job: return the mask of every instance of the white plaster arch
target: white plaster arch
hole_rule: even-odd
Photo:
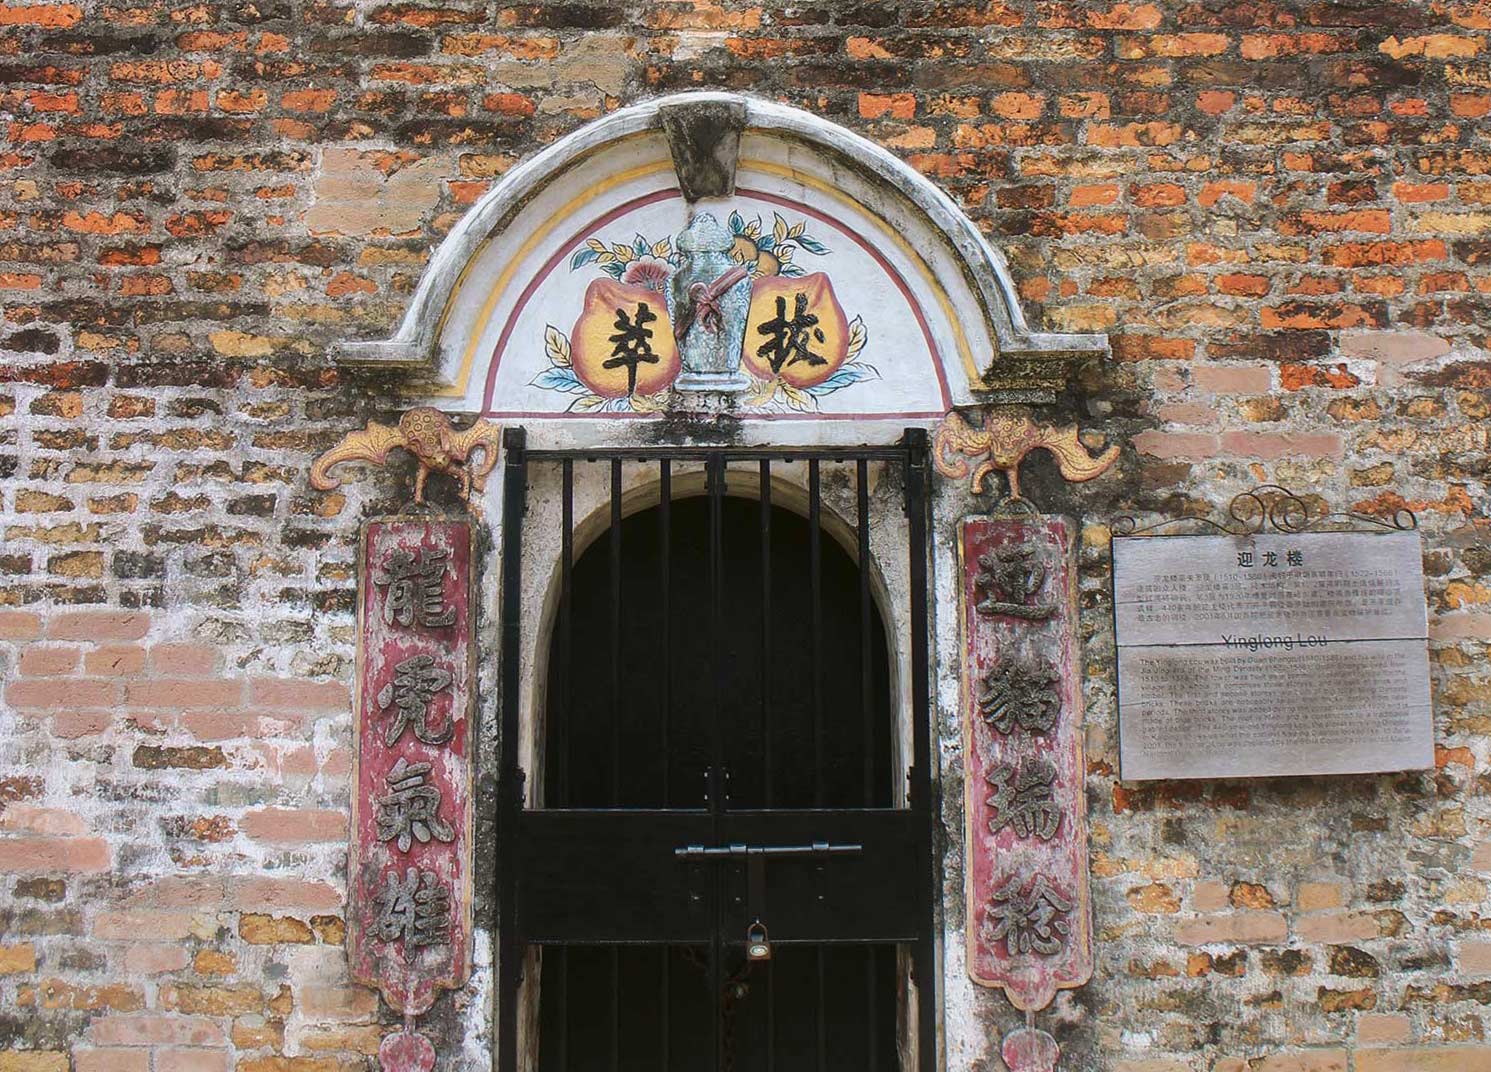
[[[782,415],[792,421],[821,415],[849,419],[892,418],[902,424],[933,420],[948,408],[982,402],[1051,401],[1064,378],[1066,361],[1108,353],[1107,336],[1034,332],[1025,320],[1006,261],[943,191],[892,153],[845,128],[797,108],[730,93],[683,93],[626,107],[570,133],[516,168],[472,207],[436,249],[397,331],[388,340],[340,343],[335,354],[342,363],[409,369],[417,383],[412,391],[447,409],[529,421],[575,414],[535,404],[529,376],[548,321],[566,326],[574,315],[577,272],[562,270],[586,232],[573,224],[614,219],[623,231],[648,204],[654,229],[708,210],[723,216],[739,198],[757,196],[757,214],[790,204],[821,219],[847,257],[859,255],[867,267],[844,269],[855,284],[880,270],[891,283],[840,287],[860,295],[867,316],[907,325],[906,334],[872,323],[871,343],[882,363],[924,346],[931,365],[884,384],[878,401]],[[698,108],[722,109],[742,118],[737,140],[727,140],[728,197],[707,189],[684,202],[691,183],[678,164],[678,136],[664,118]],[[934,377],[941,382],[896,411],[884,398],[916,395]],[[907,310],[885,311],[899,289]],[[508,373],[496,374],[504,353],[511,353]],[[570,291],[543,289],[551,277]]]

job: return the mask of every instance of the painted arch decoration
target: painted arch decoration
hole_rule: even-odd
[[[396,335],[384,341],[344,343],[337,356],[346,363],[403,367],[417,374],[417,392],[442,408],[498,419],[608,421],[656,419],[675,409],[727,410],[742,420],[932,421],[955,407],[986,402],[1040,402],[1055,399],[1071,359],[1107,353],[1106,336],[1035,333],[1025,323],[1005,261],[943,192],[888,152],[837,125],[796,109],[736,95],[691,92],[623,109],[580,129],[519,166],[472,208],[436,250]]]

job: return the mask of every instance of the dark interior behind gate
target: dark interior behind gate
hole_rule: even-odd
[[[892,1069],[900,1067],[903,964],[931,978],[931,817],[927,782],[924,437],[914,431],[894,447],[807,451],[538,451],[508,442],[504,524],[504,753],[499,841],[499,1072],[517,1072],[516,1026],[524,949],[542,950],[538,994],[537,1068],[545,1072],[600,1069]],[[524,638],[512,604],[523,540],[533,553],[560,551],[560,603],[549,637],[540,807],[523,807],[523,776],[512,761],[519,724],[510,672]],[[913,628],[893,643],[911,654],[915,753],[908,773],[897,760],[888,641],[868,571],[872,474],[907,507]],[[574,544],[576,478],[609,483],[610,525],[580,554]],[[557,487],[563,505],[560,532],[523,531],[523,499],[539,471]],[[623,516],[623,466],[640,461],[656,476],[657,503]],[[806,516],[772,503],[773,469],[791,463],[807,478]],[[852,544],[843,547],[822,525],[825,480],[854,506]],[[920,1038],[935,1039],[930,999],[906,1010]],[[896,805],[901,776],[909,776],[910,807]],[[930,1046],[920,1046],[916,1066],[930,1070]]]

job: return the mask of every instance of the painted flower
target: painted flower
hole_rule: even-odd
[[[647,254],[630,261],[626,266],[621,277],[622,283],[644,287],[650,290],[662,293],[673,270],[668,262],[658,257]]]

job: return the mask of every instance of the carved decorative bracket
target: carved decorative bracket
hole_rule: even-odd
[[[1038,423],[1024,410],[991,409],[986,417],[982,429],[974,429],[956,409],[945,416],[935,435],[934,461],[938,472],[947,478],[962,479],[972,471],[971,490],[976,494],[986,493],[988,477],[996,470],[1005,473],[1012,501],[1024,501],[1019,484],[1019,467],[1026,456],[1035,449],[1045,449],[1056,457],[1061,475],[1070,482],[1087,482],[1105,473],[1117,459],[1120,447],[1112,445],[1094,458],[1081,443],[1076,424],[1062,427]],[[982,459],[973,467],[970,459]]]
[[[500,439],[500,426],[480,418],[466,429],[456,430],[446,413],[432,407],[422,406],[407,410],[393,427],[370,420],[364,429],[351,432],[315,460],[310,471],[310,483],[316,490],[328,491],[340,487],[341,480],[331,475],[331,469],[346,462],[363,461],[383,466],[391,450],[400,449],[412,453],[418,464],[413,497],[414,504],[423,504],[425,484],[430,472],[438,472],[458,479],[460,498],[471,506],[471,491],[482,491],[487,475],[496,464]],[[473,464],[470,457],[480,451],[480,461]]]

